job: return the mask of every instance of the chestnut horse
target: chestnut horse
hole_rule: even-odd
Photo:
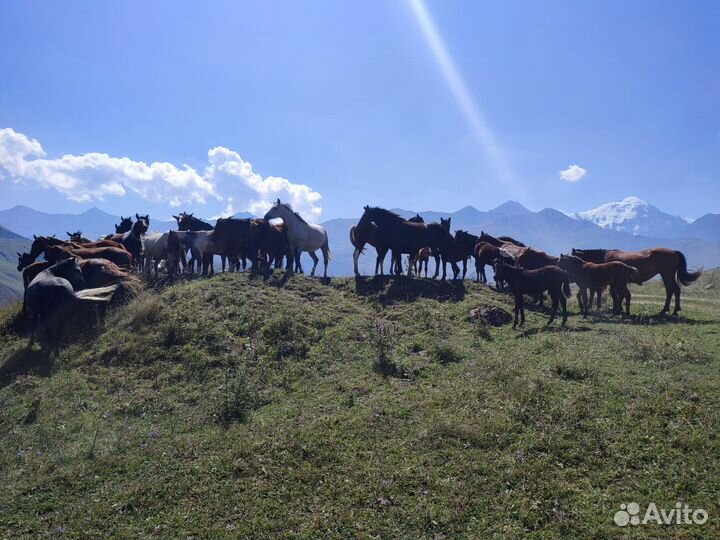
[[[642,283],[660,274],[666,290],[666,301],[660,314],[663,315],[669,311],[671,297],[675,295],[674,317],[681,310],[680,301],[680,284],[687,286],[697,280],[702,273],[702,269],[692,272],[688,271],[686,258],[682,252],[666,248],[652,248],[641,251],[631,252],[616,250],[594,249],[573,249],[571,254],[579,257],[587,262],[600,263],[615,261],[619,261],[636,268],[639,272]]]
[[[501,248],[489,243],[482,241],[478,241],[474,247],[473,254],[475,260],[476,274],[476,282],[487,283],[487,279],[484,266],[488,265],[493,266],[495,260],[500,259],[507,264],[515,265],[515,259]],[[499,291],[504,290],[503,283],[503,279],[498,279],[495,275],[496,287]]]
[[[627,287],[627,283],[635,283],[641,285],[640,275],[637,269],[618,261],[598,264],[584,261],[576,256],[560,255],[558,266],[566,271],[570,279],[579,286],[578,298],[583,318],[587,317],[590,304],[587,293],[588,289],[600,289],[609,285],[613,299],[613,313],[619,315],[622,311],[622,301],[625,300],[626,306],[625,316],[629,317],[630,309],[631,294]]]
[[[552,323],[557,313],[558,303],[563,307],[563,325],[567,320],[567,308],[566,297],[571,296],[567,272],[556,266],[547,266],[533,270],[526,270],[505,264],[498,260],[494,264],[496,277],[506,280],[510,289],[514,296],[514,319],[513,330],[518,324],[518,316],[520,316],[520,326],[524,325],[525,320],[523,294],[541,294],[548,290],[552,300],[552,309],[551,316],[547,324]]]
[[[48,246],[45,251],[45,258],[51,262],[56,262],[67,257],[75,256],[82,259],[99,258],[105,259],[114,263],[120,267],[131,268],[133,257],[127,250],[113,247],[79,248],[68,248],[58,245],[55,246]]]
[[[61,240],[52,236],[33,236],[33,242],[29,253],[22,254],[18,253],[19,262],[18,263],[18,271],[20,271],[26,266],[34,262],[40,254],[44,252],[48,246],[62,246],[70,248],[114,247],[124,249],[123,245],[117,242],[110,240],[101,240],[93,242],[83,243],[72,242]]]

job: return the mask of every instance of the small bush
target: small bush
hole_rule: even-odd
[[[447,343],[438,343],[433,347],[431,355],[433,360],[443,365],[446,365],[452,363],[457,363],[462,361],[462,355],[451,345]]]

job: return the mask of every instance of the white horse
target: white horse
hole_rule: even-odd
[[[287,230],[289,247],[295,259],[296,266],[302,273],[302,268],[300,264],[300,252],[308,252],[313,261],[313,265],[310,276],[314,276],[319,259],[315,253],[318,249],[322,250],[324,266],[324,277],[327,277],[327,270],[328,262],[331,258],[327,234],[322,226],[314,224],[308,224],[298,213],[293,211],[289,203],[281,203],[279,198],[275,204],[264,216],[265,220],[280,218],[284,223]]]

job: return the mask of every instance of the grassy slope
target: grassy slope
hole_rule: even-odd
[[[37,362],[38,355],[13,333],[13,312],[6,312],[0,324],[0,357],[6,362],[0,397],[0,526],[1,536],[63,534],[67,537],[206,537],[409,538],[618,537],[622,534],[683,538],[719,536],[720,465],[719,286],[687,288],[682,322],[655,321],[646,317],[657,310],[657,284],[635,290],[647,304],[632,308],[641,315],[628,324],[603,317],[587,323],[574,314],[566,329],[544,328],[545,314],[530,312],[526,332],[480,327],[469,319],[471,308],[494,304],[511,310],[508,298],[468,282],[465,293],[449,284],[404,281],[377,283],[338,279],[329,285],[302,277],[267,282],[238,275],[221,275],[178,285],[141,298],[108,315],[105,332],[66,347],[48,375],[8,376],[9,366]],[[611,520],[620,503],[635,501],[670,508],[678,500],[710,511],[707,525],[618,529]],[[390,359],[376,366],[380,349]]]

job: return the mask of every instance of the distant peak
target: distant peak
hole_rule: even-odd
[[[634,196],[629,196],[620,201],[621,203],[632,204],[641,204],[646,205],[647,203],[643,200],[638,197]]]
[[[523,206],[523,205],[516,201],[507,201],[494,209],[493,211],[505,211],[503,212],[513,211],[528,212],[529,210]]]

